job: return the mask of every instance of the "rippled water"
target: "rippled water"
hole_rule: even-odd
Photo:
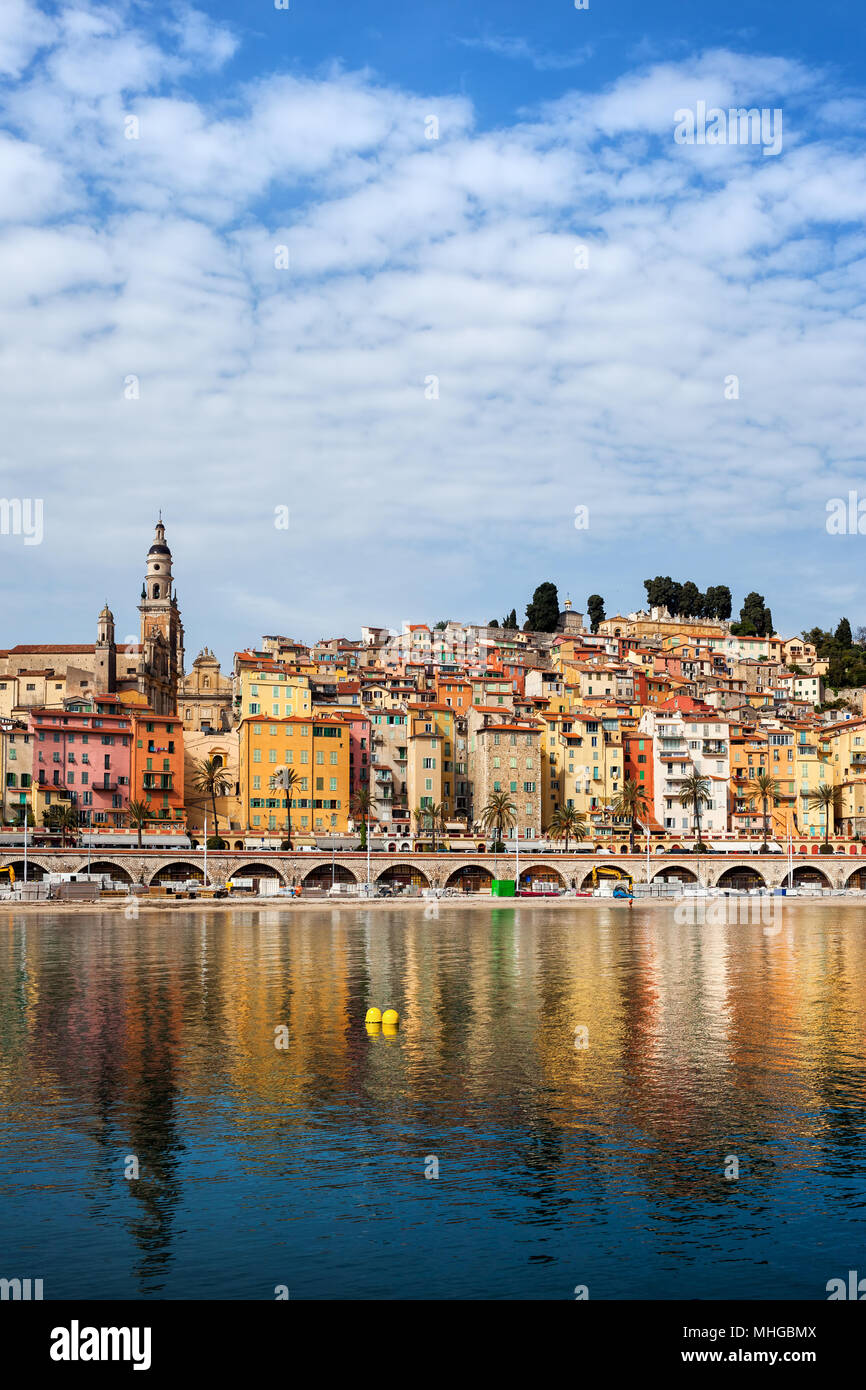
[[[444,908],[431,920],[419,910],[342,908],[143,913],[136,923],[108,913],[85,916],[6,912],[0,919],[0,1277],[43,1277],[45,1297],[273,1298],[279,1284],[294,1298],[573,1298],[579,1284],[594,1298],[824,1298],[827,1280],[866,1267],[866,920],[858,906],[786,905],[782,928],[680,925],[666,906]],[[363,1016],[370,1005],[399,1009],[397,1036],[368,1035]],[[141,1165],[137,1180],[123,1176],[129,1154]],[[274,1046],[286,1025],[288,1047]]]

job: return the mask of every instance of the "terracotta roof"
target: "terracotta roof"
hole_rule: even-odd
[[[72,653],[83,652],[92,653],[95,649],[95,644],[37,644],[33,645],[19,645],[8,650],[7,655],[45,653]]]

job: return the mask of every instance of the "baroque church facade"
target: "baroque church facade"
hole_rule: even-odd
[[[184,678],[184,635],[172,570],[172,555],[165,538],[165,529],[160,516],[148,554],[139,605],[140,631],[138,643],[117,643],[114,616],[107,603],[97,618],[96,644],[54,644],[20,645],[0,652],[0,684],[10,716],[42,704],[60,704],[65,699],[111,694],[130,704],[145,705],[162,715],[178,714],[178,690]]]

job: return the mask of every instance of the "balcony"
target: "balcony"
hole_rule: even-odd
[[[91,783],[89,790],[97,792],[115,792],[118,786],[117,782],[107,781],[100,783]]]

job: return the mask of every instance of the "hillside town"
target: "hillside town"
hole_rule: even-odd
[[[0,650],[0,782],[3,835],[23,829],[67,843],[87,835],[130,844],[199,843],[206,834],[216,848],[358,848],[412,849],[500,839],[634,849],[636,834],[660,847],[690,848],[732,839],[757,843],[803,841],[816,849],[866,837],[866,688],[830,689],[827,661],[805,637],[750,633],[728,619],[672,614],[665,605],[607,618],[593,594],[591,624],[567,597],[542,630],[496,622],[405,623],[399,632],[369,625],[357,637],[327,636],[311,646],[283,635],[267,635],[235,655],[228,673],[209,646],[185,667],[184,632],[165,527],[160,517],[147,557],[140,597],[140,641],[119,643],[108,603],[97,616],[94,642],[18,644]]]

